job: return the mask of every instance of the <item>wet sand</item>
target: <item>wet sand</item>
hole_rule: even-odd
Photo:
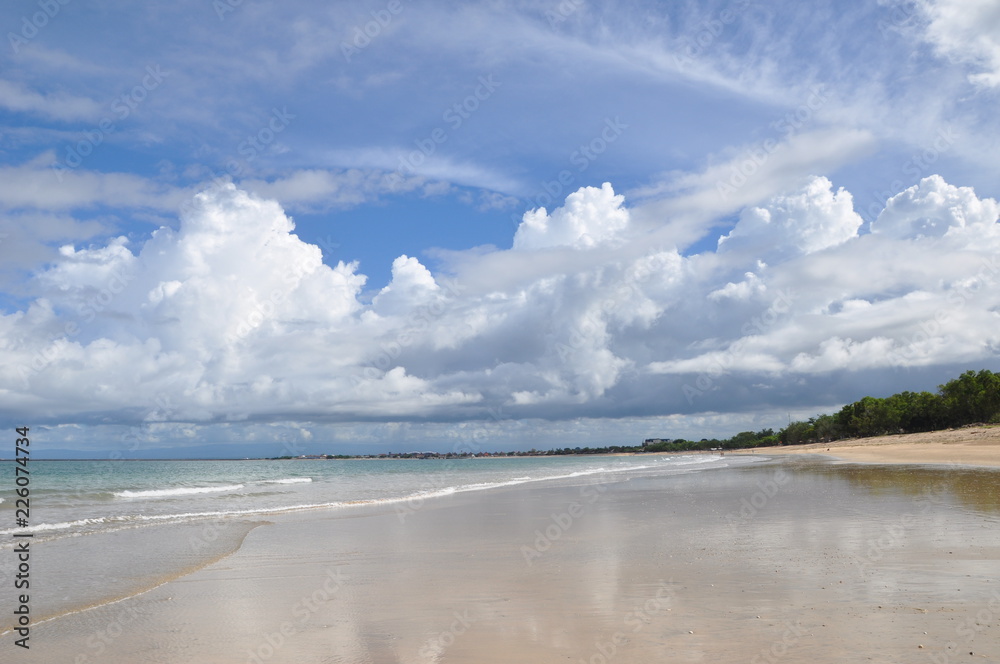
[[[249,532],[237,553],[134,598],[38,625],[32,630],[32,650],[17,653],[16,662],[140,663],[147,662],[386,662],[760,662],[931,661],[1000,661],[1000,471],[895,467],[828,463],[808,456],[665,478],[636,477],[628,481],[516,487],[437,498],[403,514],[392,508],[286,515]]]
[[[1000,426],[977,427],[921,433],[847,440],[828,443],[760,449],[756,453],[804,454],[829,452],[832,456],[851,461],[890,464],[911,463],[934,464],[969,465],[1000,467]]]

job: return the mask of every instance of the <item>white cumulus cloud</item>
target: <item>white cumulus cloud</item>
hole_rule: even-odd
[[[949,236],[966,238],[973,242],[985,236],[996,236],[1000,231],[997,221],[1000,216],[1000,203],[992,199],[979,199],[971,187],[956,187],[947,183],[940,176],[934,175],[892,197],[872,225],[872,232],[886,235],[898,239],[911,239]]]
[[[924,0],[920,5],[929,21],[926,30],[926,37],[941,55],[972,66],[975,71],[968,76],[971,82],[984,87],[1000,87],[1000,6],[994,0]]]
[[[544,207],[525,213],[522,221],[515,234],[513,247],[518,250],[530,250],[561,246],[588,248],[618,240],[629,224],[629,211],[622,207],[625,197],[615,194],[610,183],[604,183],[601,188],[585,187],[569,195],[564,206],[548,214]]]
[[[834,193],[832,184],[826,177],[814,177],[799,193],[774,197],[765,206],[748,208],[743,211],[737,224],[731,232],[719,240],[719,251],[747,250],[758,256],[790,251],[803,254],[808,254],[841,244],[855,237],[863,221],[854,210],[852,195],[842,188]]]
[[[227,185],[201,193],[182,215],[179,229],[161,228],[140,246],[118,237],[94,246],[63,246],[53,263],[32,280],[33,301],[23,309],[0,315],[0,384],[6,408],[59,422],[149,421],[190,431],[190,423],[213,428],[229,423],[291,422],[293,427],[420,419],[430,422],[476,421],[502,410],[509,419],[563,421],[584,417],[657,417],[681,413],[750,412],[779,402],[791,409],[809,394],[827,394],[828,402],[865,392],[871,372],[893,367],[925,368],[989,362],[1000,356],[1000,234],[996,234],[997,203],[932,176],[891,200],[869,234],[860,235],[850,195],[822,178],[746,211],[717,251],[687,256],[628,238],[628,207],[609,185],[570,193],[564,206],[524,221],[513,249],[469,253],[447,277],[407,254],[393,260],[391,281],[368,302],[362,291],[366,280],[354,263],[324,264],[320,248],[302,240],[279,204]]]

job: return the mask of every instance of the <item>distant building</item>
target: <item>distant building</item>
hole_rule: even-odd
[[[661,443],[666,443],[670,442],[669,439],[651,438],[649,439],[645,439],[643,443],[642,442],[642,447],[646,447],[650,445]]]

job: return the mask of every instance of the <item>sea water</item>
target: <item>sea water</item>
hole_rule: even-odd
[[[412,503],[441,495],[527,483],[630,472],[679,473],[729,465],[737,458],[712,455],[589,457],[509,457],[450,459],[253,460],[203,460],[31,461],[31,518],[27,529],[15,527],[13,462],[0,462],[0,476],[10,479],[0,490],[0,543],[14,532],[33,532],[36,542],[63,537],[135,527],[212,518],[260,516],[294,510],[341,509],[368,504]]]
[[[361,514],[374,508],[396,510],[403,516],[440,496],[546,482],[623,481],[631,478],[696,473],[764,459],[749,457],[725,457],[713,454],[661,456],[584,456],[439,459],[259,460],[201,460],[31,461],[30,514],[27,527],[16,526],[14,462],[0,462],[0,516],[0,584],[13,585],[15,533],[31,533],[34,617],[44,620],[136,595],[233,553],[250,530],[283,513],[322,510]],[[0,620],[0,633],[9,627],[8,620]]]

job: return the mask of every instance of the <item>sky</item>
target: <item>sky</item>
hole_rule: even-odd
[[[518,449],[633,444],[649,437],[701,439],[772,427],[834,410],[863,396],[930,389],[968,369],[1000,370],[1000,113],[1000,5],[993,0],[701,1],[282,2],[211,0],[141,3],[112,0],[15,0],[0,8],[0,386],[0,423],[31,427],[39,455],[132,457]]]

